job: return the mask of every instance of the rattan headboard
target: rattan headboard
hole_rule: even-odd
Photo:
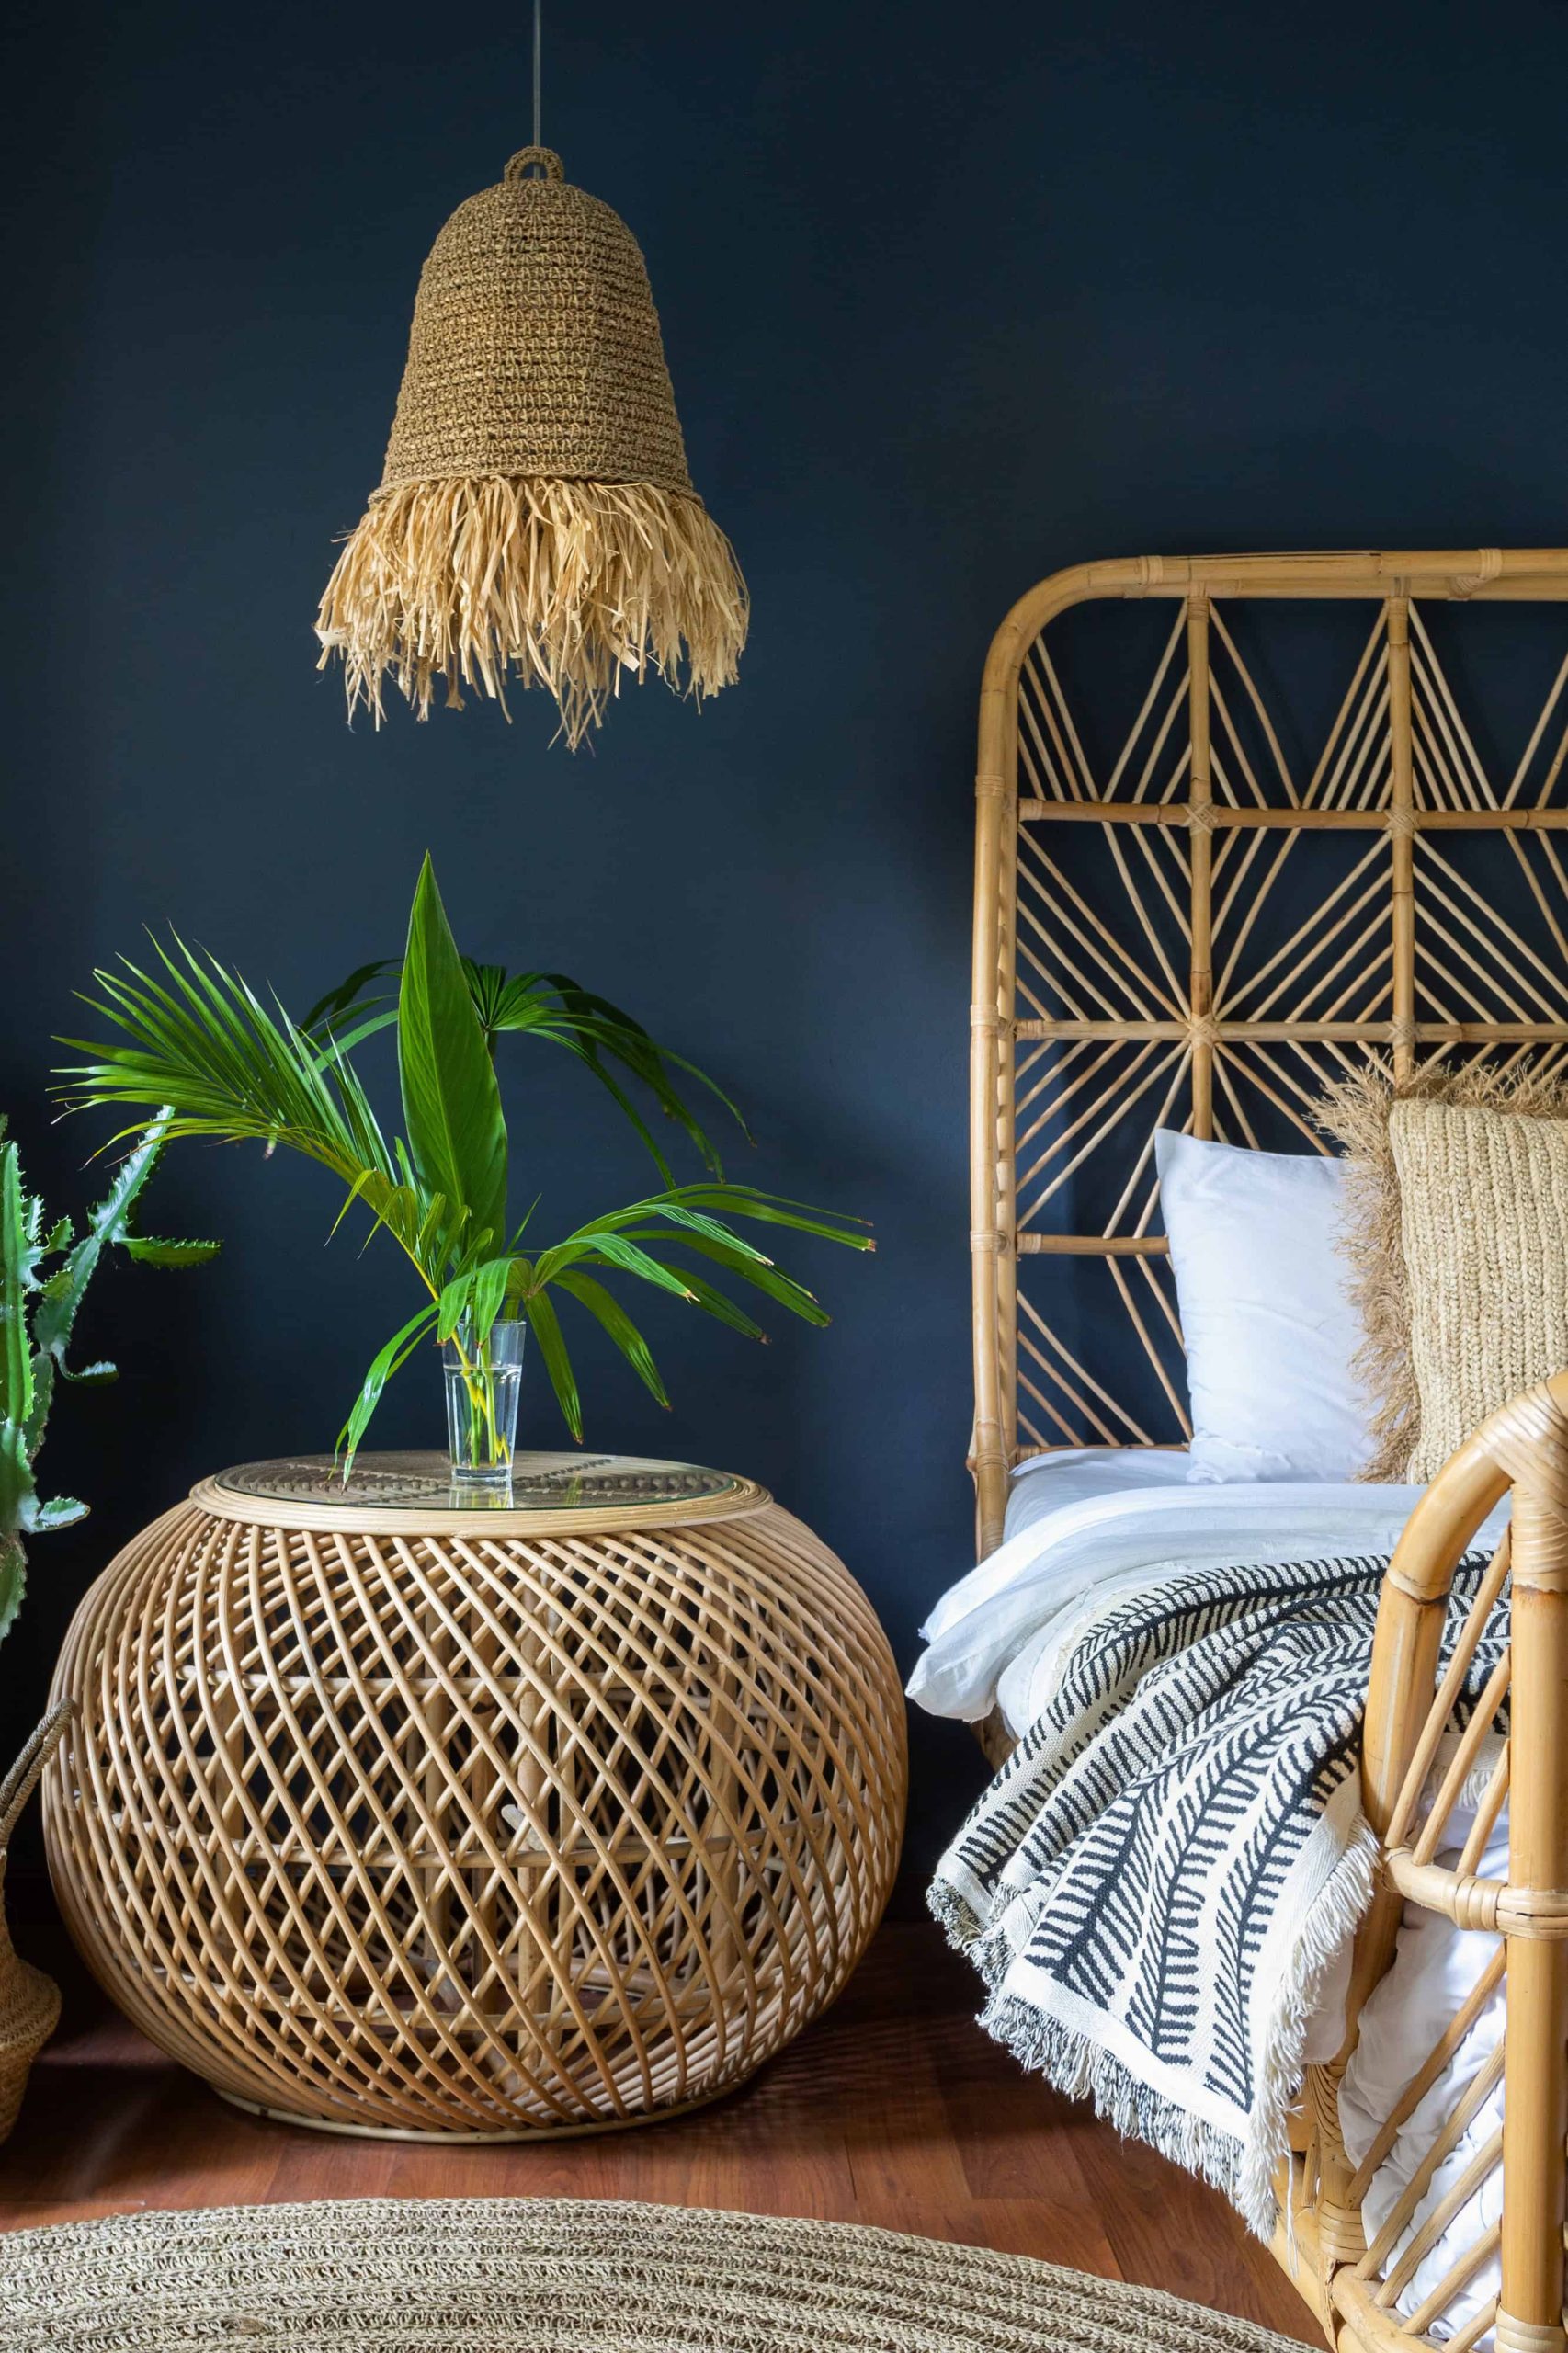
[[[1559,616],[1518,612],[1568,600],[1568,549],[1134,559],[1058,573],[1019,600],[993,641],[981,699],[973,953],[971,1159],[976,1411],[971,1454],[983,1552],[999,1540],[1009,1466],[1052,1445],[1178,1443],[1187,1431],[1179,1337],[1152,1169],[1153,1131],[1168,1124],[1251,1145],[1325,1149],[1310,1116],[1322,1085],[1375,1050],[1403,1074],[1429,1055],[1568,1051],[1568,669]],[[1290,611],[1311,692],[1278,684],[1269,631]],[[1437,607],[1507,605],[1484,646],[1461,642]],[[1494,751],[1479,684],[1507,686]]]

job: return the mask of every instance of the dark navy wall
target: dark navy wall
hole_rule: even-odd
[[[394,949],[420,854],[430,846],[462,942],[478,956],[571,970],[712,1068],[753,1116],[756,1180],[873,1216],[878,1258],[800,1252],[837,1320],[758,1352],[691,1317],[650,1316],[678,1402],[667,1418],[590,1342],[594,1443],[712,1459],[758,1475],[824,1532],[868,1586],[905,1662],[921,1608],[967,1562],[964,1089],[972,708],[986,639],[1011,599],[1047,570],[1092,556],[1223,546],[1541,543],[1568,540],[1562,119],[1568,16],[1558,5],[1045,6],[552,8],[544,127],[574,177],[619,209],[645,247],[698,483],[739,549],[756,599],[742,685],[699,714],[653,687],[627,696],[591,756],[555,747],[544,703],[346,731],[337,680],[314,676],[310,623],[332,551],[378,476],[419,264],[443,218],[528,137],[525,15],[440,17],[403,0],[74,8],[32,4],[10,12],[5,562],[0,566],[5,773],[0,842],[0,1101],[55,1197],[78,1199],[88,1128],[51,1129],[42,1101],[51,1047],[91,968],[168,921],[301,1003],[354,962]],[[329,1444],[369,1350],[407,1308],[392,1254],[322,1245],[336,1202],[311,1170],[188,1147],[162,1178],[152,1223],[224,1235],[223,1264],[183,1279],[120,1270],[95,1301],[88,1341],[124,1358],[119,1393],[63,1401],[47,1479],[91,1498],[92,1521],[38,1546],[28,1616],[0,1663],[0,1748],[20,1739],[75,1595],[117,1545],[204,1470],[250,1453]],[[619,1197],[642,1173],[583,1082],[520,1047],[509,1074],[520,1178],[542,1188],[541,1227]],[[918,1727],[915,1840],[923,1858],[979,1775],[963,1734]],[[433,1434],[435,1385],[406,1375],[378,1426],[384,1443]]]

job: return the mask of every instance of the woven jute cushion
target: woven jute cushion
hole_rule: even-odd
[[[1017,2256],[857,2226],[643,2205],[551,2200],[369,2200],[132,2216],[0,2235],[0,2307],[8,2353],[196,2353],[197,2347],[278,2348],[278,2353],[1301,2353],[1274,2332],[1163,2294]]]
[[[1448,1449],[1432,1452],[1424,1428],[1413,1331],[1415,1301],[1433,1280],[1430,1265],[1407,1251],[1403,1227],[1402,1191],[1391,1123],[1397,1106],[1446,1107],[1535,1122],[1568,1120],[1568,1078],[1528,1062],[1502,1068],[1483,1061],[1456,1071],[1436,1062],[1397,1084],[1386,1065],[1375,1061],[1324,1094],[1319,1122],[1353,1162],[1343,1246],[1350,1265],[1352,1293],[1366,1336],[1356,1367],[1367,1390],[1375,1452],[1359,1476],[1377,1483],[1424,1478],[1441,1464]],[[1566,1358],[1531,1369],[1515,1387],[1487,1397],[1482,1415],[1505,1402],[1515,1391],[1560,1369]],[[1429,1332],[1437,1316],[1434,1307],[1423,1327]],[[1432,1360],[1427,1374],[1436,1382],[1438,1369]]]
[[[1419,1483],[1431,1478],[1472,1429],[1509,1399],[1568,1366],[1568,1131],[1563,1122],[1456,1105],[1411,1101],[1393,1105],[1389,1129],[1400,1190],[1402,1242],[1410,1278],[1412,1366],[1419,1401],[1419,1431],[1407,1475]]]

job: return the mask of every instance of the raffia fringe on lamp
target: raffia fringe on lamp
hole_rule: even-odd
[[[651,668],[699,698],[733,682],[748,622],[748,597],[731,546],[693,491],[643,258],[629,230],[611,208],[565,181],[558,155],[535,145],[512,157],[502,182],[467,199],[444,226],[420,277],[405,369],[380,487],[336,563],[317,618],[323,665],[342,654],[350,713],[362,702],[381,722],[387,675],[425,719],[438,681],[453,709],[474,685],[503,704],[508,678],[550,691],[572,746],[597,722],[624,673],[642,680]]]

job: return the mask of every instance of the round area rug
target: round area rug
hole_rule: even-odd
[[[0,2235],[0,2301],[6,2353],[1302,2353],[1291,2339],[1165,2295],[1024,2258],[865,2227],[629,2203],[554,2200],[367,2200],[138,2214]]]

